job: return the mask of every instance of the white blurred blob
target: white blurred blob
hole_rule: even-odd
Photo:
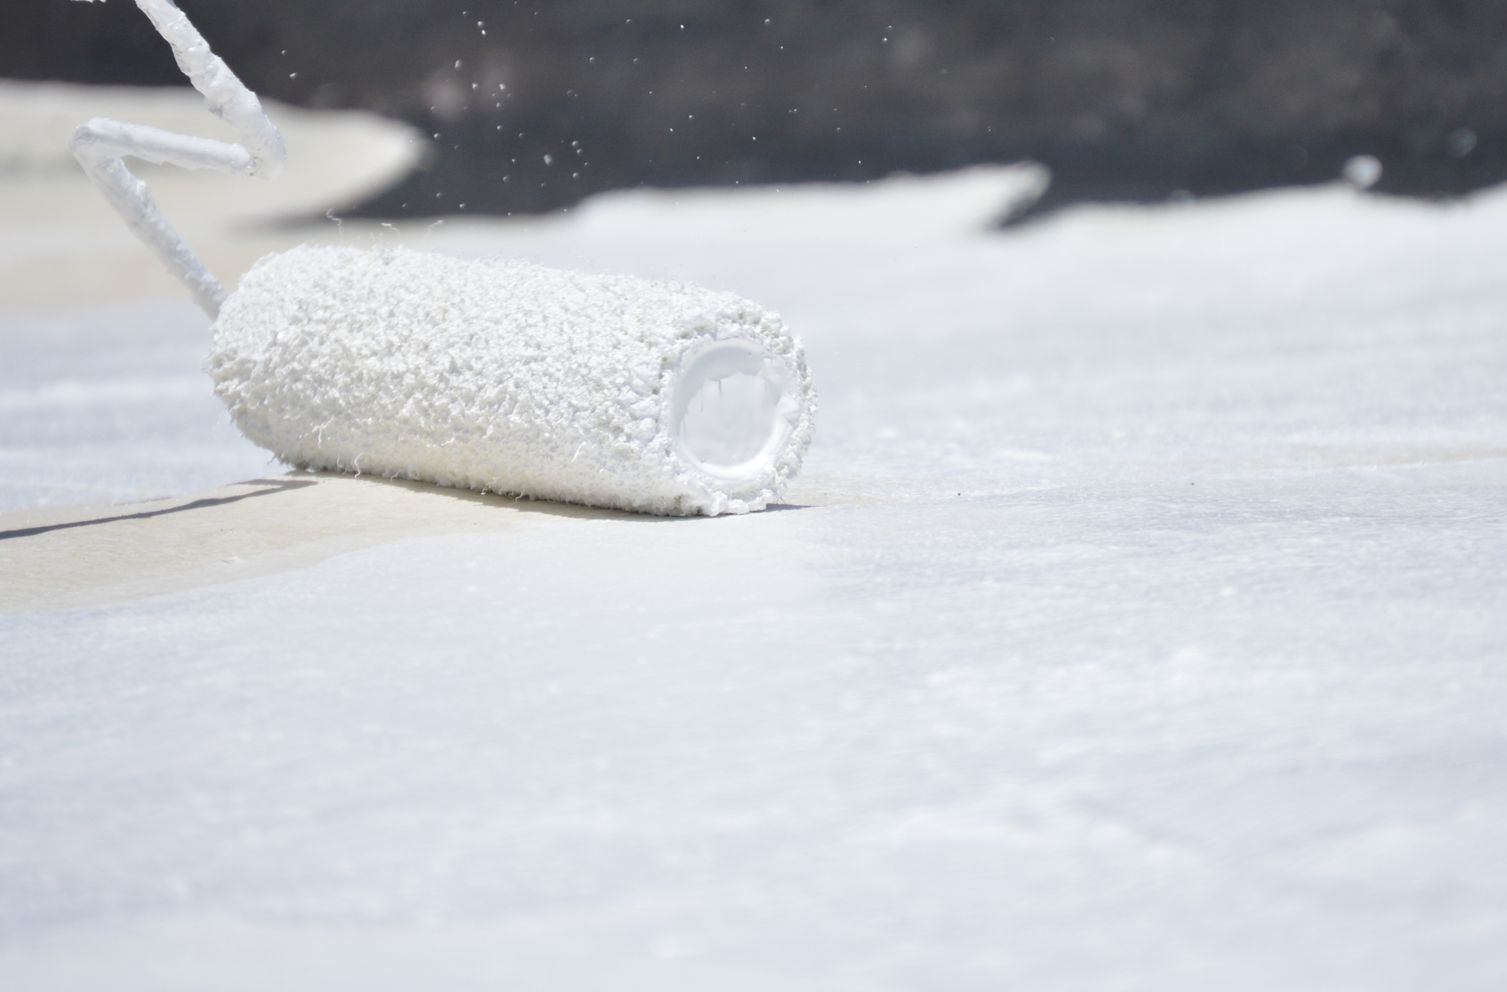
[[[1368,155],[1359,155],[1348,160],[1342,170],[1342,176],[1347,182],[1360,189],[1370,189],[1378,183],[1383,173],[1382,163],[1376,157]]]

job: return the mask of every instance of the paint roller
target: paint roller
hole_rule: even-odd
[[[242,141],[237,145],[99,118],[74,133],[73,152],[114,208],[190,290],[214,323],[209,371],[236,424],[248,438],[294,466],[408,479],[461,488],[665,515],[744,513],[775,504],[798,471],[811,439],[816,399],[802,350],[775,313],[728,293],[625,276],[581,274],[512,261],[470,260],[410,250],[304,246],[263,258],[228,295],[166,220],[123,158],[271,178],[286,160],[282,140],[257,99],[213,52],[172,0],[135,0],[174,50],[179,67]]]

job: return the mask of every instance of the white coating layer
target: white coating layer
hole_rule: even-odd
[[[306,246],[265,258],[246,275],[215,323],[210,372],[236,423],[248,437],[294,465],[418,480],[450,486],[668,515],[742,513],[775,503],[798,470],[812,435],[815,397],[801,348],[776,315],[734,295],[629,277],[585,275],[510,261],[470,261],[430,253]]]

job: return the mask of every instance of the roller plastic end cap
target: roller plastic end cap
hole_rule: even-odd
[[[675,379],[668,428],[675,454],[684,465],[732,500],[757,499],[792,457],[798,466],[804,444],[797,431],[807,402],[799,376],[785,361],[749,340],[721,340],[695,347],[683,357]]]

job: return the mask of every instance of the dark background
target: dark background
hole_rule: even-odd
[[[817,0],[537,0],[182,0],[181,5],[228,63],[259,93],[308,106],[366,108],[409,121],[438,136],[426,167],[364,209],[378,215],[549,210],[608,187],[870,179],[900,170],[929,171],[982,162],[1034,159],[1050,166],[1055,180],[1041,211],[1084,200],[1153,200],[1331,180],[1351,155],[1372,154],[1384,164],[1380,191],[1423,196],[1457,195],[1507,179],[1507,3],[1502,0]],[[0,21],[0,76],[181,86],[171,55],[131,1],[8,0]]]

